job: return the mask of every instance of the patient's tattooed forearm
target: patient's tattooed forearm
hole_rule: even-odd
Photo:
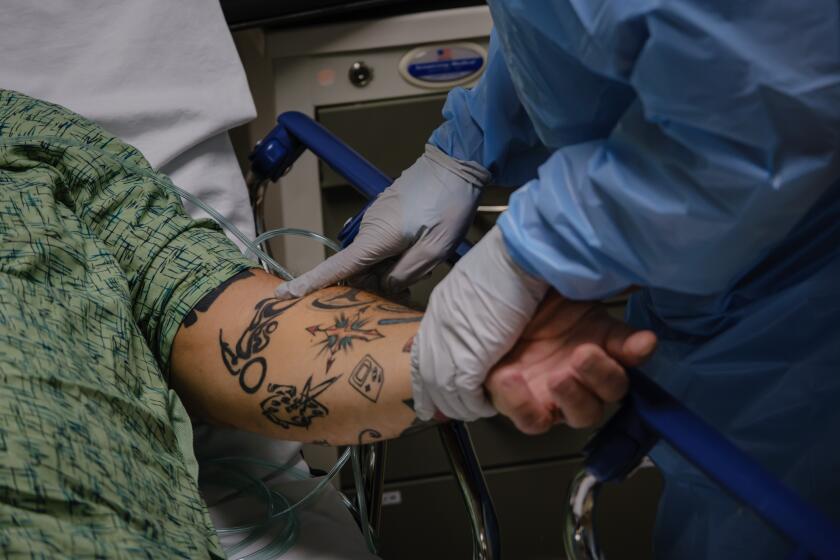
[[[381,439],[382,436],[380,432],[374,429],[370,428],[366,428],[359,432],[358,437],[358,445],[373,443],[377,440]]]
[[[348,288],[345,290],[332,296],[315,298],[310,304],[313,308],[321,310],[336,310],[363,306],[373,304],[377,299],[370,294],[362,293],[360,289],[352,288]]]
[[[260,403],[263,415],[270,421],[285,429],[292,427],[299,427],[308,429],[314,419],[325,417],[329,414],[329,409],[316,398],[336,382],[341,376],[332,377],[316,385],[312,384],[313,375],[310,375],[303,387],[299,390],[294,385],[269,384],[267,388],[269,396]]]
[[[371,355],[366,355],[354,368],[348,380],[351,386],[364,397],[372,402],[377,402],[384,384],[384,371],[381,365],[376,362]]]
[[[253,394],[261,387],[265,379],[267,371],[266,359],[258,354],[264,350],[270,342],[269,337],[277,329],[277,318],[290,308],[297,304],[299,300],[289,302],[271,298],[266,298],[257,303],[255,307],[256,312],[250,323],[232,348],[224,339],[222,330],[219,331],[219,340],[223,362],[226,368],[231,375],[238,377],[240,386],[246,393]]]
[[[376,329],[366,328],[369,320],[362,317],[367,308],[357,309],[354,315],[348,317],[342,312],[334,319],[333,323],[328,325],[315,325],[305,328],[313,336],[319,336],[320,340],[315,344],[320,347],[318,355],[327,354],[326,370],[328,373],[333,364],[339,351],[349,352],[353,347],[353,341],[360,341],[368,342],[385,337]]]
[[[233,276],[219,285],[201,299],[189,313],[184,317],[183,321],[184,327],[189,327],[196,323],[199,312],[206,312],[219,296],[232,284],[239,280],[254,276],[252,270],[244,270]]]

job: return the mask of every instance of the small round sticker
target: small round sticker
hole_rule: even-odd
[[[399,66],[400,73],[408,82],[421,87],[430,88],[448,88],[471,81],[479,76],[486,64],[486,51],[482,46],[472,43],[453,43],[455,44],[434,45],[415,48],[407,53],[402,59]]]

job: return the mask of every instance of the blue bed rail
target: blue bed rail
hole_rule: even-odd
[[[280,115],[277,120],[277,125],[257,146],[250,156],[252,170],[260,176],[276,180],[292,166],[297,159],[307,148],[345,179],[361,194],[370,201],[367,206],[345,223],[338,237],[342,246],[347,246],[357,234],[364,213],[375,198],[394,181],[384,174],[360,155],[311,118],[299,112],[287,112]],[[471,247],[470,243],[462,242],[456,249],[453,259],[463,256]]]
[[[621,480],[631,473],[660,439],[666,442],[701,471],[788,538],[797,546],[791,558],[840,559],[840,528],[827,517],[806,503],[760,465],[737,448],[698,416],[681,404],[671,395],[639,371],[629,370],[630,392],[620,411],[593,438],[585,450],[587,470],[600,482]]]

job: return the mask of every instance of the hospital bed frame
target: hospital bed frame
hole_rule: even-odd
[[[810,506],[673,397],[640,372],[629,370],[630,390],[621,408],[593,438],[584,451],[585,463],[571,483],[567,497],[567,512],[563,527],[564,549],[571,560],[603,560],[594,524],[597,493],[604,483],[624,480],[638,469],[651,464],[645,457],[660,440],[666,442],[708,476],[795,544],[792,560],[839,558],[840,554],[840,529],[823,514]],[[286,112],[278,117],[276,127],[259,143],[250,157],[253,178],[249,184],[258,232],[264,231],[262,208],[266,186],[281,176],[307,148],[342,176],[363,195],[371,201],[393,181],[312,119],[299,112]],[[498,560],[500,556],[499,528],[494,508],[466,426],[460,422],[448,422],[438,428],[467,509],[473,532],[474,560]],[[369,522],[375,529],[379,527],[381,498],[384,481],[385,443],[364,445],[364,490],[369,506]],[[356,235],[366,207],[347,222],[338,236],[342,246],[348,245]],[[470,247],[462,242],[453,258],[463,255]]]

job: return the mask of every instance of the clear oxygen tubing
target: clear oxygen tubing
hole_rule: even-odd
[[[359,524],[361,529],[367,546],[370,551],[375,554],[378,548],[375,539],[374,534],[368,522],[368,515],[365,492],[364,478],[362,474],[360,447],[358,446],[350,447],[352,460],[352,469],[356,491],[356,498],[358,506],[358,514]]]
[[[276,558],[292,547],[297,540],[299,532],[299,520],[297,514],[291,513],[286,516],[283,523],[270,523],[271,516],[281,509],[288,509],[289,503],[285,496],[272,490],[259,478],[248,474],[238,466],[221,464],[220,467],[227,470],[226,476],[212,477],[202,472],[201,479],[206,483],[210,478],[210,485],[216,485],[227,489],[232,486],[231,477],[244,479],[245,483],[241,486],[236,488],[236,492],[231,496],[236,497],[246,493],[254,493],[263,498],[266,505],[266,516],[263,521],[253,524],[250,529],[241,540],[232,545],[223,545],[225,552],[229,557],[252,560],[256,558]],[[248,548],[270,530],[275,536],[263,547],[252,553],[243,556],[240,553]],[[227,501],[232,497],[227,497],[217,503]],[[204,463],[205,472],[207,467]]]
[[[372,530],[367,520],[363,480],[357,447],[348,447],[330,470],[311,491],[297,501],[292,503],[280,493],[268,487],[264,481],[245,472],[243,467],[235,467],[236,463],[254,465],[272,469],[268,476],[284,473],[301,478],[309,478],[308,474],[287,465],[279,465],[245,457],[226,457],[214,459],[203,463],[219,466],[248,483],[233,489],[238,492],[248,491],[253,488],[265,497],[267,514],[261,522],[217,529],[217,534],[249,533],[245,538],[224,552],[230,557],[235,557],[239,560],[266,560],[279,557],[293,547],[299,535],[299,521],[296,511],[322,493],[330,482],[340,471],[352,456],[358,507],[354,506],[347,497],[340,493],[343,503],[356,517],[371,553],[377,553]],[[130,172],[144,177],[198,207],[240,241],[246,249],[246,255],[254,255],[266,269],[274,272],[287,281],[293,279],[293,275],[263,251],[259,246],[272,238],[285,235],[301,237],[318,241],[334,251],[340,251],[338,244],[322,235],[306,230],[294,228],[281,228],[268,231],[262,234],[253,241],[217,211],[194,195],[177,186],[166,176],[158,175],[154,171],[125,162],[97,145],[70,141],[65,138],[50,136],[17,136],[0,140],[0,146],[53,145],[66,148],[75,147],[93,151]],[[286,524],[266,547],[244,556],[235,556],[273,527],[269,525],[285,518]]]

